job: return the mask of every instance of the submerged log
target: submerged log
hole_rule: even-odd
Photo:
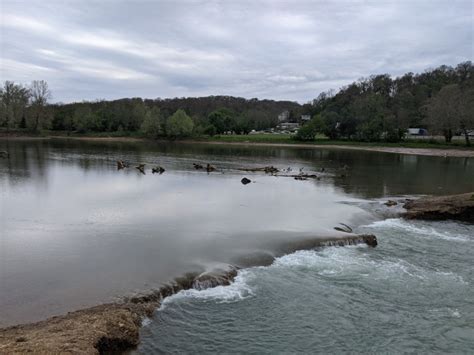
[[[426,197],[406,202],[403,207],[408,211],[402,215],[408,219],[437,220],[459,220],[474,223],[474,192],[464,194],[444,196]]]

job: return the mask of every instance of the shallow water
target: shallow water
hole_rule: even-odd
[[[241,257],[258,251],[273,254],[281,242],[311,237],[317,238],[335,235],[333,227],[342,222],[352,225],[369,224],[387,215],[391,210],[380,204],[389,196],[454,193],[474,190],[474,161],[467,159],[421,157],[379,153],[322,149],[135,143],[116,143],[52,140],[0,140],[0,150],[9,150],[10,158],[0,160],[0,325],[32,321],[157,287],[185,272],[209,270],[229,264],[238,264]],[[306,172],[325,170],[320,181],[296,181],[291,178],[276,177],[242,172],[239,167],[274,165],[279,168],[292,167],[295,173],[302,167]],[[167,169],[163,175],[141,174],[135,169],[116,171],[116,159],[127,160],[134,164],[147,163],[149,168],[157,163]],[[218,167],[219,171],[209,174],[193,169],[193,162],[210,163]],[[244,175],[256,182],[245,186],[239,182]]]
[[[183,291],[166,299],[154,318],[142,328],[142,342],[137,353],[293,353],[297,352],[338,353],[471,353],[474,348],[474,275],[472,264],[474,249],[474,226],[454,223],[427,222],[407,222],[396,218],[359,227],[357,231],[372,233],[378,235],[379,245],[375,250],[366,246],[332,247],[309,251],[300,251],[278,258],[271,266],[250,268],[240,271],[234,285],[201,291],[193,290]]]

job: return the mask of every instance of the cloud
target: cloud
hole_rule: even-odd
[[[20,1],[4,0],[2,4],[0,31],[1,50],[0,79],[26,82],[37,79],[49,81],[56,101],[71,101],[87,99],[130,97],[158,97],[224,95],[309,101],[322,91],[339,88],[363,76],[384,73],[400,75],[408,71],[417,72],[443,64],[454,65],[462,61],[473,59],[473,9],[470,1],[429,1],[423,0],[394,2],[340,1],[322,2],[308,1],[286,2],[281,1],[225,2],[215,1],[143,2],[75,0],[50,3],[28,0]]]

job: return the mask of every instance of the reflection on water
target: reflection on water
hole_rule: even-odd
[[[332,228],[340,222],[354,224],[372,219],[369,213],[348,202],[356,202],[362,199],[404,194],[465,192],[474,189],[474,163],[467,159],[419,157],[356,151],[211,145],[91,142],[58,140],[0,140],[0,150],[9,150],[10,158],[0,160],[0,321],[2,325],[34,320],[80,307],[96,304],[138,290],[149,289],[191,270],[203,270],[234,261],[238,256],[258,251],[272,252],[275,245],[282,240],[312,236],[327,236],[335,233]],[[244,187],[239,180],[245,175],[237,168],[265,165],[319,172],[324,167],[326,172],[320,181],[297,181],[287,178],[245,173],[255,182]],[[149,169],[157,163],[167,170],[163,175],[141,174],[134,168],[116,171],[116,159],[147,164]],[[210,174],[194,170],[192,162],[211,163],[220,170]]]

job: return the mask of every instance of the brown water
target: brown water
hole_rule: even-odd
[[[9,150],[9,159],[0,159],[0,326],[37,320],[53,315],[107,301],[142,290],[154,288],[188,271],[205,271],[224,265],[238,263],[239,257],[260,251],[272,254],[279,242],[301,238],[337,235],[333,228],[340,222],[356,225],[381,218],[373,210],[385,211],[380,203],[389,196],[457,193],[474,190],[474,161],[466,158],[440,158],[341,150],[235,146],[173,143],[163,144],[70,141],[57,139],[53,140],[0,140],[0,150]],[[319,172],[322,180],[297,181],[291,178],[269,176],[262,173],[244,173],[238,168],[273,165],[281,169],[291,167],[294,174],[302,168],[307,172]],[[133,168],[117,171],[116,159],[165,167],[164,175],[151,174],[150,169],[145,176]],[[214,164],[219,170],[210,174],[193,169],[193,162]],[[255,181],[245,186],[239,182],[244,175]]]

